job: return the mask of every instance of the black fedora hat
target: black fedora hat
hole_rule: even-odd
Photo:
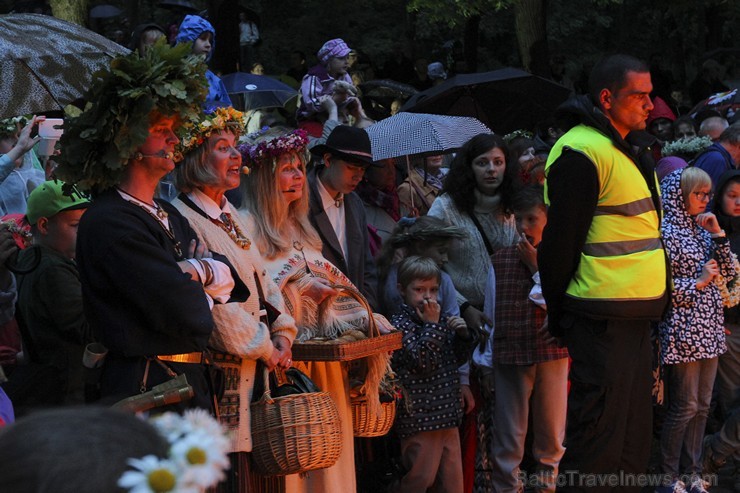
[[[355,127],[344,125],[338,125],[328,136],[325,143],[315,146],[310,151],[317,156],[322,156],[327,153],[346,161],[366,165],[370,165],[382,167],[382,164],[375,162],[372,157],[370,140],[369,136],[365,130]]]

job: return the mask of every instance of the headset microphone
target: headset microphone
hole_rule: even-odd
[[[171,159],[175,156],[173,152],[166,152],[163,150],[161,150],[156,153],[152,154],[144,154],[138,151],[134,156],[136,160],[141,160],[146,157],[147,158],[154,158]]]

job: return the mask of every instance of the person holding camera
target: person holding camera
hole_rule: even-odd
[[[31,190],[45,180],[45,174],[32,148],[42,139],[38,136],[32,136],[32,130],[46,118],[42,116],[33,116],[30,121],[23,117],[16,117],[0,120],[0,215],[17,213],[23,215],[26,211],[26,201]]]

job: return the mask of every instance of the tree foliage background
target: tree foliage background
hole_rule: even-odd
[[[287,68],[290,53],[294,50],[305,51],[310,65],[316,61],[314,55],[326,39],[341,37],[365,54],[377,69],[381,67],[399,45],[410,59],[422,57],[430,61],[442,61],[450,70],[463,72],[491,70],[501,66],[523,67],[535,73],[546,73],[550,54],[563,54],[570,77],[576,79],[581,69],[608,52],[627,52],[646,59],[655,54],[678,81],[689,82],[708,53],[714,53],[733,76],[740,72],[740,42],[736,30],[740,22],[740,3],[736,0],[567,0],[287,0],[191,0],[197,8],[206,10],[217,29],[216,69],[225,73],[235,70],[238,50],[238,10],[247,9],[258,16],[262,37],[258,55],[269,73],[278,74]],[[185,13],[158,7],[158,0],[0,0],[0,13],[15,9],[28,11],[38,6],[107,34],[119,28],[128,34],[136,23],[153,20],[165,26],[180,21]],[[80,15],[80,6],[90,8],[102,3],[117,5],[125,12],[123,17],[104,20],[87,19]]]

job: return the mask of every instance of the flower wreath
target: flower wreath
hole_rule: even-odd
[[[30,247],[32,244],[33,237],[31,231],[31,226],[28,222],[24,214],[16,214],[3,215],[0,219],[0,228],[5,226],[12,236],[17,247],[23,249]]]
[[[183,415],[168,412],[150,419],[150,422],[170,444],[169,456],[164,459],[151,454],[141,458],[132,458],[127,461],[131,469],[124,472],[117,482],[118,486],[127,490],[131,493],[196,493],[203,492],[225,478],[224,471],[230,467],[228,455],[230,440],[221,425],[203,409],[187,410]]]
[[[26,125],[28,121],[33,117],[29,115],[20,115],[22,116],[17,116],[0,120],[0,139],[9,136],[13,136],[18,133],[21,128]]]
[[[299,153],[305,152],[308,142],[308,135],[306,131],[301,129],[297,129],[287,134],[268,140],[263,141],[253,145],[247,144],[241,144],[237,147],[242,155],[242,163],[247,166],[256,166],[265,164],[271,161],[273,173],[276,166],[277,158],[284,154],[292,152]]]
[[[133,155],[149,136],[150,115],[154,110],[164,115],[175,115],[183,122],[196,118],[207,95],[206,65],[202,57],[191,54],[191,43],[182,43],[170,48],[164,39],[159,40],[140,58],[137,52],[113,58],[109,68],[95,73],[92,87],[85,97],[88,102],[86,109],[77,117],[68,118],[63,127],[64,132],[60,140],[61,155],[57,159],[59,166],[55,172],[64,182],[76,184],[82,191],[100,191],[113,187],[121,181],[124,170]]]
[[[201,145],[216,131],[221,131],[228,128],[237,134],[241,133],[245,127],[244,114],[232,107],[212,107],[207,109],[194,120],[184,123],[178,132],[180,142],[176,148],[174,159],[176,163],[182,161],[185,155]]]
[[[687,156],[692,157],[697,155],[713,144],[711,138],[707,136],[695,137],[684,137],[674,141],[666,142],[661,149],[662,156],[666,157],[675,155],[680,156]]]
[[[518,138],[522,138],[533,139],[534,137],[533,133],[529,131],[522,129],[517,129],[508,134],[504,135],[503,138],[506,143],[510,143],[513,139]]]

